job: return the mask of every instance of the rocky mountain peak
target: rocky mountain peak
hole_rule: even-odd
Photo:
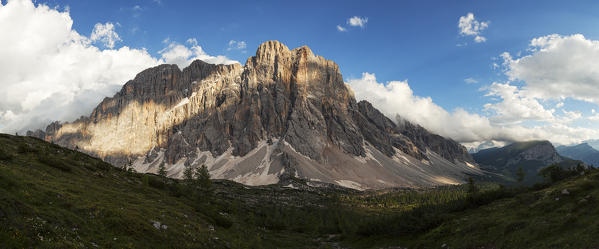
[[[137,170],[154,172],[159,163],[167,163],[171,176],[180,176],[183,167],[207,164],[212,174],[220,178],[234,179],[246,183],[271,183],[284,174],[333,183],[356,184],[369,187],[411,185],[405,177],[410,174],[417,178],[409,181],[425,184],[439,184],[442,179],[454,179],[448,182],[460,182],[464,172],[478,173],[472,159],[464,147],[453,141],[431,133],[419,126],[405,121],[400,127],[367,102],[357,103],[351,91],[345,84],[337,64],[313,53],[306,45],[292,50],[278,41],[267,41],[259,46],[255,55],[249,58],[245,65],[213,65],[198,60],[182,70],[175,65],[162,65],[145,70],[124,85],[120,92],[104,100],[95,108],[90,117],[70,123],[50,125],[45,132],[31,133],[49,140],[96,155],[118,166],[134,160]],[[437,166],[416,170],[412,168],[431,164]],[[445,174],[444,178],[433,177]]]

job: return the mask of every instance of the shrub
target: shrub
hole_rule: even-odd
[[[13,156],[13,155],[1,148],[0,149],[0,160],[8,161],[12,160]]]
[[[559,166],[560,165],[554,164],[549,166],[542,169],[539,173],[539,175],[543,177],[550,182],[557,182],[570,177],[574,176],[579,175],[579,171],[577,170],[585,170],[582,167],[571,170],[564,169]]]
[[[155,188],[159,189],[163,189],[165,188],[165,184],[163,180],[159,178],[154,176],[148,176],[148,182],[149,186]]]
[[[37,149],[34,148],[30,145],[25,142],[20,142],[17,147],[17,151],[19,154],[30,153],[37,152]]]
[[[179,183],[175,181],[174,183],[166,185],[168,186],[168,189],[171,194],[172,195],[176,197],[182,197],[184,192],[180,184],[177,184]]]

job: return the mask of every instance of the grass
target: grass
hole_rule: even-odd
[[[503,188],[496,184],[478,184],[479,192],[468,192],[467,185],[417,190],[406,189],[360,192],[339,188],[319,188],[291,189],[275,185],[251,187],[224,180],[213,181],[213,193],[208,197],[192,185],[173,179],[167,180],[155,175],[123,171],[95,158],[33,138],[0,134],[0,236],[1,248],[263,248],[391,248],[399,246],[413,248],[492,248],[593,248],[599,246],[599,239],[594,236],[599,230],[599,172],[593,171],[549,185],[539,185],[535,188]],[[561,194],[565,188],[570,194]]]

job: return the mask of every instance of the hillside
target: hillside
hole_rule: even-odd
[[[330,211],[320,207],[327,199],[326,194],[315,190],[299,190],[278,186],[250,187],[227,181],[214,181],[214,197],[209,201],[203,201],[183,182],[169,179],[166,184],[157,176],[127,172],[84,154],[57,146],[34,138],[0,134],[0,242],[2,248],[226,248],[296,248],[300,242],[308,248],[315,248],[321,243],[311,239],[310,232],[319,227],[313,220]],[[285,227],[290,224],[287,230],[280,231],[270,228],[278,226]],[[284,217],[279,217],[284,210],[293,210]]]
[[[593,173],[567,180],[546,188],[534,191],[520,193],[510,198],[501,199],[487,205],[449,215],[448,221],[419,237],[416,248],[438,248],[445,244],[447,248],[599,248],[599,238],[595,235],[599,230],[599,206],[597,202],[599,195],[599,171]]]
[[[590,146],[588,143],[582,143],[582,144],[570,146],[558,146],[556,149],[559,154],[573,159],[580,160],[589,165],[595,166],[599,165],[599,151]]]
[[[523,184],[533,185],[531,184],[542,182],[542,178],[538,174],[541,169],[553,164],[558,164],[563,168],[569,168],[577,165],[582,162],[563,157],[558,154],[556,150],[549,141],[529,141],[525,142],[516,142],[501,148],[492,148],[479,151],[473,155],[474,160],[485,170],[501,175],[503,184],[513,184],[517,182],[519,168],[523,169],[524,175]]]
[[[500,188],[494,184],[479,184],[473,193],[470,186],[457,186],[416,190],[406,189],[392,189],[360,192],[331,185],[314,186],[300,179],[288,178],[284,184],[255,187],[246,186],[230,181],[213,181],[213,194],[204,194],[192,185],[181,180],[165,180],[157,176],[120,170],[92,157],[33,138],[0,134],[0,240],[6,248],[289,248],[435,248],[443,246],[453,248],[587,248],[599,245],[599,239],[590,231],[599,227],[599,208],[595,204],[599,191],[599,171],[587,170],[585,175],[534,190],[524,188],[512,189]]]

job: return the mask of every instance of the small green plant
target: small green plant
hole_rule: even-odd
[[[149,178],[148,175],[144,175],[142,178],[142,181],[143,185],[148,186],[150,186],[149,182]]]

